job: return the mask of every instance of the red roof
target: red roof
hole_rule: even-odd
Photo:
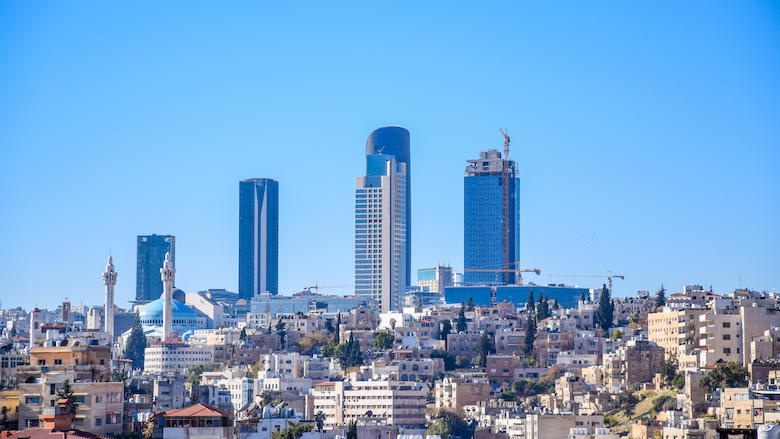
[[[222,417],[226,416],[231,418],[233,415],[208,404],[199,403],[187,407],[183,409],[174,409],[163,412],[162,416],[165,417],[216,417],[214,416]]]
[[[318,383],[314,385],[316,386],[322,386],[335,385],[335,382],[321,382],[323,383]]]

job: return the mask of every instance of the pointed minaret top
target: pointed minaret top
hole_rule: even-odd
[[[111,255],[110,255],[107,262],[107,266],[106,267],[108,272],[109,267],[112,268],[113,268],[113,259]]]
[[[171,255],[170,252],[166,252],[164,264],[165,269],[166,268],[171,268],[173,267],[171,259]]]

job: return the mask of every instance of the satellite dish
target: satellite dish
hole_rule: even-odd
[[[370,410],[368,410],[365,415],[367,417],[371,417],[373,416],[373,412]]]

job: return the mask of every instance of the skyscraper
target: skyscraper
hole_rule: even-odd
[[[516,162],[502,156],[500,152],[491,148],[486,152],[481,152],[479,160],[467,160],[468,165],[465,171],[464,188],[464,284],[495,283],[516,284],[516,274],[512,272],[493,272],[477,270],[507,270],[518,269],[520,257],[520,184]],[[509,152],[507,142],[505,151]]]
[[[239,299],[249,300],[256,295],[267,292],[275,296],[278,292],[278,182],[272,179],[264,178],[245,179],[239,183],[240,195],[239,210]]]
[[[403,295],[410,285],[411,263],[411,196],[410,133],[403,127],[391,126],[377,129],[368,137],[366,144],[366,174],[356,178],[355,230],[355,294],[371,297],[374,307],[382,312],[399,309]]]
[[[164,262],[166,253],[170,253],[172,261],[175,267],[175,236],[169,235],[139,235],[137,238],[137,267],[136,300],[155,300],[161,297],[163,290],[163,284],[159,274]]]

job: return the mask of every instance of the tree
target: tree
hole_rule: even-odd
[[[333,338],[333,344],[334,346],[339,344],[340,342],[340,327],[342,322],[341,319],[341,314],[339,313],[338,315],[337,322],[334,333]]]
[[[445,349],[447,346],[447,337],[452,331],[452,325],[450,320],[448,319],[444,319],[441,324],[440,335],[440,339],[445,341]]]
[[[619,397],[621,405],[620,406],[620,411],[623,411],[624,413],[630,420],[634,413],[635,413],[635,409],[638,402],[638,398],[628,389],[624,389],[621,393]]]
[[[612,301],[610,292],[604,283],[602,290],[596,315],[597,325],[606,333],[613,324],[614,316],[614,302]]]
[[[195,366],[188,369],[189,374],[187,382],[191,387],[197,387],[200,383],[202,373],[206,371],[213,371],[221,369],[222,365],[218,363],[213,363],[209,364],[200,364]]]
[[[357,426],[356,421],[353,420],[349,422],[348,428],[346,434],[346,439],[357,439]]]
[[[438,348],[431,354],[431,358],[443,358],[445,371],[453,370],[456,369],[457,365],[456,357],[451,353],[445,349]]]
[[[672,403],[676,409],[676,398],[669,395],[661,395],[653,401],[653,409],[655,412],[659,412],[667,410],[672,407]]]
[[[247,337],[246,329],[245,327],[241,330],[240,334],[239,339],[243,342]]]
[[[663,359],[660,364],[660,373],[665,385],[670,386],[678,375],[679,365],[677,358],[674,356],[670,356],[669,360]]]
[[[301,354],[308,354],[321,347],[326,344],[329,340],[328,335],[323,332],[314,332],[312,333],[305,333],[303,337],[299,338],[296,345]]]
[[[314,415],[314,420],[317,426],[318,431],[321,432],[324,426],[324,422],[326,418],[326,416],[323,411],[319,411]]]
[[[395,340],[395,336],[387,332],[380,332],[376,337],[374,341],[374,346],[380,349],[391,349],[393,346]]]
[[[311,424],[307,424],[293,423],[288,420],[288,426],[279,432],[273,432],[271,435],[271,439],[300,439],[304,433],[310,432],[315,427]]]
[[[549,303],[546,296],[544,292],[542,292],[539,297],[539,299],[536,308],[536,315],[537,321],[543,320],[550,316],[550,312]]]
[[[463,302],[459,312],[456,328],[459,333],[462,332],[466,331],[467,327],[465,313],[465,302]]]
[[[333,327],[333,322],[331,318],[327,318],[325,324],[325,328],[329,331],[327,332],[331,333],[335,332],[334,325]]]
[[[746,387],[748,383],[748,369],[741,364],[736,362],[730,361],[731,362],[718,364],[716,368],[712,370],[699,380],[699,387],[706,387],[711,393],[717,388],[725,387],[728,388],[742,387]]]
[[[389,321],[389,325],[390,325],[392,331],[394,331],[394,330],[396,326],[397,322],[395,318],[391,318]]]
[[[619,330],[615,330],[612,335],[611,338],[614,340],[619,340],[623,338],[623,333]]]
[[[133,369],[144,369],[144,357],[147,344],[147,340],[142,328],[138,312],[136,312],[132,328],[124,352],[124,357],[133,361]]]
[[[473,310],[475,307],[475,303],[474,305],[473,298],[471,297],[469,297],[467,306],[469,311]]]
[[[488,355],[496,352],[495,346],[493,342],[489,336],[487,332],[483,332],[478,343],[477,348],[477,353],[478,363],[479,367],[486,367],[487,362],[486,360]]]
[[[71,415],[76,415],[79,405],[78,399],[74,394],[69,380],[66,379],[63,383],[62,388],[57,393],[59,399],[67,399],[66,407],[68,408]]]
[[[527,317],[527,322],[525,330],[524,342],[523,351],[527,359],[531,357],[534,350],[534,345],[536,337],[536,324],[533,313],[529,313]]]
[[[665,305],[665,292],[667,291],[664,287],[662,283],[660,287],[656,292],[655,295],[655,305],[656,307],[660,307]]]
[[[533,313],[534,311],[535,301],[533,293],[533,290],[529,290],[529,293],[526,306],[526,312],[529,313]]]
[[[553,310],[558,310],[559,308],[559,303],[557,297],[554,300],[553,306]]]
[[[581,296],[580,301],[584,303],[587,303],[588,300],[586,296],[586,292],[585,294],[584,290]]]
[[[287,333],[286,329],[286,323],[280,319],[275,326],[276,333],[280,336],[280,340],[282,348],[284,348],[285,344],[285,337]]]
[[[447,436],[442,436],[443,439],[449,437],[449,435],[464,438],[469,436],[469,432],[464,423],[464,414],[462,409],[456,410],[445,408],[441,408],[434,415],[435,421],[431,424],[438,424],[437,428],[439,428],[443,431],[450,431]]]
[[[437,435],[443,438],[449,438],[451,434],[451,430],[444,418],[439,418],[432,422],[426,431],[426,436]]]

